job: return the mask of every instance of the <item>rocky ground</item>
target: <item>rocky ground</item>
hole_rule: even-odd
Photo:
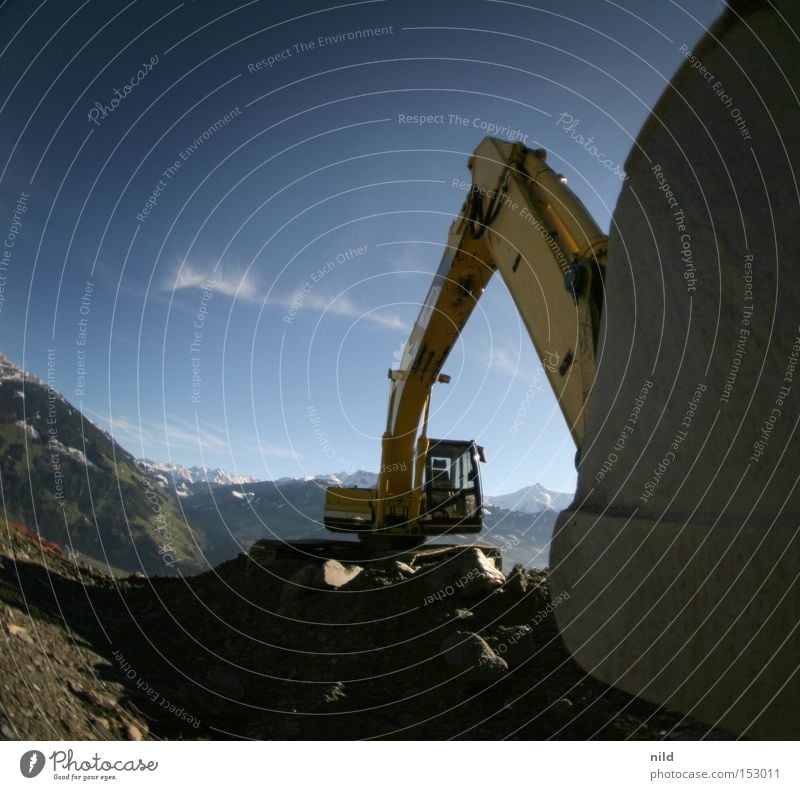
[[[504,577],[481,552],[470,548],[444,560],[420,557],[410,563],[396,559],[341,561],[265,546],[199,576],[182,578],[113,577],[79,563],[56,548],[43,546],[5,523],[0,528],[0,631],[0,731],[3,737],[29,739],[351,739],[374,738],[417,739],[678,739],[727,738],[726,734],[645,703],[588,678],[570,659],[557,633],[546,573],[517,570]]]

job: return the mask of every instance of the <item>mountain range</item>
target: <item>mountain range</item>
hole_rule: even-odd
[[[174,463],[155,462],[148,459],[138,459],[137,463],[140,468],[157,480],[162,487],[173,489],[178,496],[187,496],[210,488],[256,482],[256,479],[248,476],[232,474],[220,468],[211,468],[197,466],[187,467]]]
[[[0,491],[5,518],[29,528],[41,537],[98,563],[126,572],[142,571],[149,575],[193,574],[248,550],[256,540],[268,538],[287,540],[332,538],[323,525],[324,493],[328,485],[375,487],[378,474],[364,470],[264,481],[214,468],[190,467],[135,458],[58,393],[51,383],[29,374],[0,354]],[[504,547],[504,564],[522,563],[531,567],[545,565],[549,541],[558,511],[570,504],[571,495],[552,492],[537,484],[515,492],[485,499],[485,528],[480,538]],[[447,542],[472,542],[476,536],[447,536]]]
[[[162,485],[174,487],[178,495],[184,496],[228,485],[237,485],[261,482],[272,482],[277,486],[315,481],[324,485],[340,485],[348,487],[373,488],[377,486],[378,473],[362,470],[295,477],[285,477],[272,481],[260,481],[252,477],[232,474],[220,468],[186,467],[179,464],[158,463],[145,459],[139,459],[139,465],[150,472]],[[485,497],[485,504],[501,509],[529,514],[535,514],[550,510],[558,512],[570,506],[574,494],[551,491],[537,483],[511,493]]]

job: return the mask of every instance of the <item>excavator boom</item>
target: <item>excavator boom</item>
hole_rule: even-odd
[[[483,453],[473,441],[430,440],[427,435],[427,415],[434,383],[450,381],[441,370],[494,272],[499,270],[545,367],[545,371],[576,444],[580,447],[587,419],[587,402],[593,381],[602,305],[602,286],[607,240],[579,199],[545,162],[545,151],[486,137],[470,159],[471,184],[454,178],[453,185],[468,191],[462,210],[453,222],[440,264],[402,354],[398,369],[389,371],[390,396],[377,489],[328,488],[324,521],[331,530],[401,536],[439,534],[446,531],[475,532],[483,527],[478,460]]]

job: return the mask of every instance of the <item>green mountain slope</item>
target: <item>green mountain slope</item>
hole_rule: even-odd
[[[174,498],[138,467],[134,458],[38,377],[27,375],[0,353],[0,479],[4,518],[25,524],[45,538],[98,561],[126,571],[153,574],[196,573],[206,567],[201,555],[206,542],[202,534],[192,531],[183,520]]]

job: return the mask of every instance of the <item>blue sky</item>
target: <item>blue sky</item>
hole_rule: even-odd
[[[135,455],[190,465],[220,466],[259,478],[378,468],[388,386],[386,371],[396,360],[441,256],[449,226],[465,198],[452,179],[468,179],[467,160],[491,124],[526,134],[529,147],[542,147],[606,230],[622,182],[565,133],[557,117],[568,112],[608,159],[622,164],[650,108],[681,61],[680,45],[693,45],[721,10],[719,0],[538,2],[364,2],[347,4],[240,2],[6,2],[0,8],[0,233],[14,232],[0,309],[0,350],[35,374],[46,375],[48,348],[56,348],[56,386]],[[436,388],[429,432],[434,437],[475,438],[488,449],[483,481],[489,493],[505,493],[535,482],[563,492],[574,488],[573,446],[503,282],[495,277],[447,364],[453,382]],[[422,125],[401,122],[400,115],[441,115],[446,122]],[[381,35],[353,38],[350,33],[377,28]]]

